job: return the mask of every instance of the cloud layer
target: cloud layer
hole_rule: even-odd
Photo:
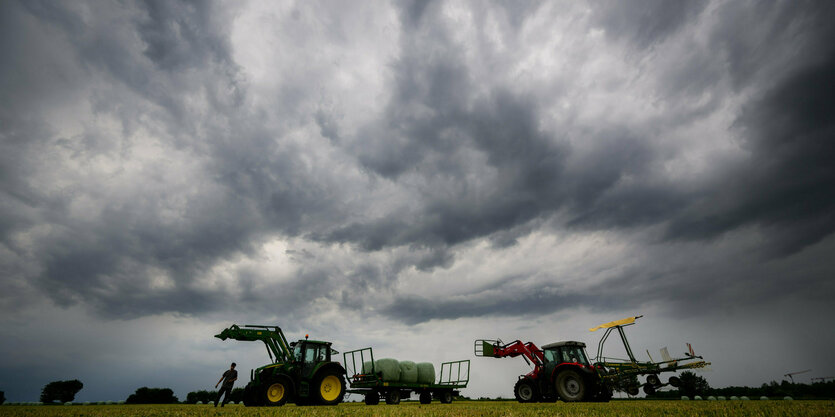
[[[194,315],[241,309],[302,318],[310,314],[309,300],[319,300],[324,309],[415,324],[430,320],[497,315],[546,314],[583,307],[600,312],[662,304],[671,312],[695,305],[702,311],[754,308],[785,297],[824,299],[832,294],[832,233],[835,228],[833,93],[833,6],[820,2],[763,4],[694,1],[673,7],[664,1],[474,5],[466,2],[419,2],[354,6],[314,3],[288,5],[150,1],[121,4],[26,2],[2,3],[0,87],[0,267],[2,271],[0,308],[7,313],[44,297],[61,306],[82,305],[104,318],[136,318],[162,313]]]

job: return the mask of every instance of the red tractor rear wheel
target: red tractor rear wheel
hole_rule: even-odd
[[[582,376],[577,372],[571,369],[560,372],[555,379],[555,384],[557,392],[562,400],[568,402],[575,402],[584,400],[586,393],[586,384]]]

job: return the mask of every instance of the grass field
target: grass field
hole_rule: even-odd
[[[417,417],[476,416],[494,417],[505,416],[672,416],[835,416],[835,402],[831,401],[687,401],[616,401],[609,403],[590,403],[520,404],[512,402],[471,402],[461,401],[449,405],[437,404],[423,405],[416,403],[405,403],[394,406],[382,405],[372,406],[356,403],[347,403],[332,407],[298,407],[291,405],[275,408],[248,408],[241,405],[228,405],[224,408],[215,408],[211,405],[85,405],[63,406],[0,406],[0,416],[28,416],[37,417],[60,416],[112,417],[119,416],[133,417],[156,416],[288,416],[292,417],[313,416],[413,416]]]

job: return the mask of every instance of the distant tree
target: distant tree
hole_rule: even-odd
[[[170,404],[179,402],[178,398],[173,395],[173,391],[169,388],[155,388],[141,387],[133,394],[132,394],[127,398],[126,403],[131,404]]]
[[[5,396],[3,391],[0,391],[0,404],[1,406],[4,402],[5,404]]]
[[[83,383],[76,379],[77,380],[59,381],[53,381],[44,386],[39,400],[44,403],[52,403],[56,401],[62,403],[71,402],[75,399],[75,395],[83,388]]]
[[[231,392],[230,397],[230,401],[237,403],[243,401],[244,388],[234,388]]]
[[[198,402],[206,403],[214,401],[217,396],[217,391],[213,391],[199,390],[201,391],[190,392],[187,394],[186,403],[191,404],[195,404]]]
[[[697,375],[691,371],[686,371],[681,373],[680,377],[681,383],[679,390],[681,394],[692,398],[697,395],[704,396],[710,391],[710,386],[705,378]]]

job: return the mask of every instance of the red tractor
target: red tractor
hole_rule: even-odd
[[[602,379],[600,375],[603,369],[596,369],[589,361],[585,351],[585,343],[573,341],[552,343],[539,348],[532,342],[524,343],[518,340],[505,344],[500,340],[482,340],[475,340],[475,355],[498,358],[522,356],[526,362],[533,365],[533,370],[527,374],[520,376],[514,387],[514,395],[519,402],[553,402],[559,399],[567,402],[588,401],[609,401],[612,396],[612,390]]]
[[[598,345],[598,353],[593,363],[588,360],[584,343],[573,341],[558,342],[545,345],[541,349],[531,342],[524,343],[518,340],[504,345],[501,340],[475,340],[475,355],[498,358],[522,356],[534,369],[527,374],[520,376],[514,387],[515,398],[520,402],[551,402],[561,399],[568,402],[583,401],[610,401],[614,389],[625,391],[630,395],[638,395],[641,385],[647,395],[652,394],[659,388],[669,385],[676,387],[680,386],[680,378],[671,376],[667,383],[662,383],[659,374],[666,372],[676,372],[680,370],[703,368],[710,365],[694,353],[690,343],[683,357],[672,358],[665,347],[661,351],[663,362],[654,362],[651,357],[649,362],[638,361],[633,354],[623,328],[634,324],[641,316],[634,316],[600,325],[588,330],[593,331],[606,329]],[[603,345],[615,329],[619,334],[629,359],[608,358],[603,356]],[[638,380],[638,376],[646,376],[646,382],[642,385]]]

